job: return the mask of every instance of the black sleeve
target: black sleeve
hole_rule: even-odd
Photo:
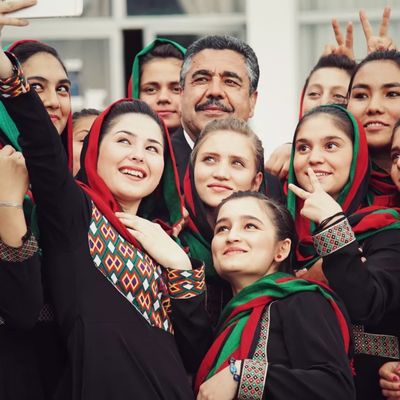
[[[63,242],[66,249],[73,248],[77,236],[69,233],[78,231],[84,222],[88,222],[89,203],[83,191],[76,183],[69,170],[67,157],[59,135],[40,99],[34,90],[30,91],[13,98],[1,99],[8,113],[15,123],[20,133],[19,141],[25,158],[34,197],[38,206],[41,234],[41,239],[50,244]]]
[[[356,241],[323,258],[323,270],[331,286],[344,302],[351,318],[352,322],[368,325],[378,324],[385,315],[400,308],[400,230],[396,229],[381,232],[365,240],[361,252],[359,243]]]
[[[355,392],[349,359],[345,351],[343,339],[339,326],[338,321],[330,304],[319,293],[302,293],[275,303],[271,305],[271,322],[277,313],[282,324],[281,328],[284,336],[284,346],[287,351],[290,362],[290,366],[271,361],[268,365],[266,377],[264,395],[265,399],[330,400],[346,400],[355,399]],[[274,352],[273,343],[269,343],[268,355]]]
[[[196,372],[201,362],[212,343],[213,335],[211,322],[205,306],[205,294],[204,289],[205,285],[204,278],[204,265],[195,259],[191,259],[193,271],[202,269],[202,285],[203,289],[202,293],[192,293],[190,297],[186,295],[190,290],[184,295],[180,295],[178,297],[171,297],[171,320],[173,324],[176,343],[185,366],[187,372],[194,373]],[[192,283],[195,287],[195,281],[192,277],[192,282],[182,281],[182,285],[188,286]],[[184,274],[186,271],[180,271]]]
[[[37,321],[38,316],[43,304],[43,294],[41,280],[41,261],[38,251],[34,255],[23,261],[15,262],[11,262],[3,260],[0,261],[0,315],[7,325],[12,327],[26,329],[31,329]]]

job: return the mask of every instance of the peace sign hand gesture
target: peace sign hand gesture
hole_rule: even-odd
[[[346,29],[346,34],[345,38],[344,38],[339,25],[337,19],[332,19],[332,26],[338,46],[330,45],[326,45],[324,49],[323,56],[329,55],[331,54],[342,55],[346,56],[354,61],[355,57],[353,47],[353,27],[352,22],[348,22]]]
[[[295,195],[304,200],[304,204],[302,210],[300,211],[301,215],[316,223],[320,223],[325,219],[337,213],[343,211],[341,207],[322,187],[312,168],[308,168],[307,172],[311,185],[312,189],[311,193],[293,184],[289,184],[289,189],[292,190]]]
[[[367,48],[368,54],[375,51],[380,50],[391,50],[396,49],[395,43],[393,41],[388,35],[388,31],[391,9],[388,5],[384,9],[381,23],[379,29],[379,36],[374,36],[371,26],[364,10],[360,10],[359,15],[360,21],[363,29],[367,44]]]

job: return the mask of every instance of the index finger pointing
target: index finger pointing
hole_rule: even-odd
[[[321,187],[321,185],[316,175],[312,169],[312,168],[309,167],[307,171],[310,181],[310,182],[312,186],[314,191],[319,190]]]
[[[306,200],[310,195],[310,193],[302,189],[294,184],[290,183],[288,186],[288,187],[295,195],[304,200]]]
[[[353,49],[353,25],[351,21],[349,22],[348,22],[346,30],[346,41],[345,46],[349,49]]]

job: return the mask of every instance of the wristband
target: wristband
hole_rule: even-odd
[[[240,375],[236,372],[238,372],[237,368],[235,364],[236,363],[236,359],[232,357],[231,357],[229,361],[229,370],[232,375],[234,381],[239,382],[240,382]]]

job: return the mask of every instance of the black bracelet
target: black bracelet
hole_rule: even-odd
[[[321,230],[331,221],[335,218],[339,216],[343,216],[344,217],[345,215],[343,211],[340,211],[329,217],[328,217],[319,223],[318,228],[320,230]]]
[[[233,377],[234,381],[239,382],[241,377],[240,376],[237,372],[237,368],[235,364],[236,363],[236,359],[232,357],[231,357],[229,361],[229,370]]]

